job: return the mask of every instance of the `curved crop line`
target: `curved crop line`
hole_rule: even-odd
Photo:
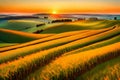
[[[76,34],[71,34],[73,35],[67,35],[63,37],[63,36],[56,38],[51,39],[47,38],[45,39],[47,40],[40,40],[42,41],[36,40],[33,42],[34,41],[30,41],[34,43],[29,44],[29,42],[26,44],[27,43],[23,44],[22,44],[16,47],[17,46],[9,47],[6,49],[7,48],[0,49],[0,53],[1,52],[12,50],[19,48],[20,48],[33,45],[40,43],[41,43],[53,40],[61,38],[63,38],[75,35]],[[111,27],[113,28],[110,28],[106,30],[104,30],[96,34],[93,34],[96,35],[100,33],[102,33],[113,29],[116,27]],[[75,33],[78,34],[83,33],[81,32],[79,33]],[[62,32],[61,36],[63,34]],[[90,37],[90,36],[86,36],[89,37]],[[93,36],[92,34],[91,37],[92,36]],[[85,36],[84,38],[86,38]],[[57,36],[57,35],[56,34],[56,36]],[[53,37],[54,37],[54,36],[53,35]]]
[[[80,34],[80,33],[86,32],[86,31],[81,31],[82,32],[74,33],[74,34],[66,35],[65,36],[63,35],[63,36],[59,36],[59,35],[62,35],[63,33],[58,35],[55,35],[55,36],[50,36],[50,37],[47,37],[42,39],[34,40],[35,41],[27,42],[27,43],[19,44],[19,45],[11,46],[11,47],[0,48],[0,52],[5,52],[5,51],[13,50],[18,48],[26,47],[26,46],[31,46],[31,45],[34,45],[39,43],[47,42],[52,40],[55,40],[60,38],[65,38],[65,37],[73,36],[73,35]],[[58,37],[57,36],[58,36]],[[54,38],[55,37],[55,38]]]
[[[55,80],[68,80],[68,79],[67,79],[68,77],[64,79],[64,78],[61,79],[61,78],[60,79],[55,79]],[[66,57],[66,56],[61,56],[61,57],[58,56],[58,58],[55,59],[58,59],[63,57]],[[70,79],[69,77],[69,80],[73,79],[72,80],[74,80],[73,78]],[[36,75],[38,74],[38,71]],[[104,46],[105,48],[106,46]],[[43,78],[42,80],[44,80]],[[52,80],[52,79],[49,79]],[[70,56],[68,55],[68,56]],[[119,35],[119,34],[118,34]],[[113,36],[112,37],[113,37]],[[118,52],[119,52],[119,51]],[[114,56],[113,56],[114,57]],[[71,57],[72,58],[72,57]],[[63,60],[64,61],[64,60]],[[52,62],[52,61],[51,61]],[[48,62],[47,62],[48,63]],[[40,68],[40,67],[39,67]],[[54,68],[53,68],[54,69]],[[36,69],[37,70],[37,69]],[[41,70],[41,69],[40,69]],[[34,73],[33,73],[34,74]],[[38,79],[38,78],[37,78]],[[54,78],[53,79],[54,79]]]
[[[86,36],[86,34],[91,35],[91,34],[88,34],[88,32],[87,33],[79,34],[79,35],[75,35],[70,37],[67,37],[67,38],[61,38],[57,40],[54,40],[49,42],[46,42],[46,43],[37,44],[37,48],[36,45],[29,46],[29,48],[28,47],[25,47],[25,49],[24,48],[21,48],[21,49],[17,49],[13,51],[13,50],[11,51],[4,52],[0,54],[0,55],[2,58],[0,59],[0,63],[7,60],[8,58],[10,62],[10,60],[14,60],[15,59],[15,57],[17,58],[17,57],[21,57],[26,55],[31,54],[41,50],[50,49],[50,48],[57,47],[57,46],[63,45],[74,41],[76,41],[83,38],[84,35]],[[93,31],[94,33],[92,33],[93,34],[97,33]],[[90,30],[89,33],[91,33]],[[83,35],[83,34],[85,34]],[[30,50],[29,50],[30,49]],[[3,60],[4,59],[4,60]]]
[[[93,43],[93,42],[95,42],[99,40],[99,41],[105,39],[113,35],[117,34],[118,32],[117,33],[114,33],[114,32],[116,32],[116,30],[113,31],[108,33],[106,32],[107,33],[99,34],[99,35],[92,36],[92,38],[89,38],[85,40],[84,38],[82,41],[80,40],[64,45],[55,48],[49,49],[49,50],[45,50],[45,51],[43,51],[23,57],[25,57],[15,61],[9,62],[8,64],[2,64],[0,65],[0,70],[1,72],[0,73],[1,73],[1,78],[6,78],[6,79],[20,79],[23,78],[28,75],[29,73],[37,69],[38,68],[42,67],[44,65],[55,59],[57,57],[61,56],[61,54],[64,54],[64,53]],[[108,35],[106,37],[104,37],[101,39],[101,38],[103,35]],[[97,40],[94,40],[95,37]],[[92,40],[88,40],[88,39],[92,39]],[[111,33],[112,35],[109,35]],[[114,34],[112,34],[113,32]],[[98,40],[97,38],[99,38]],[[86,41],[85,43],[84,41]],[[80,43],[79,45],[78,43]],[[7,75],[6,77],[5,75]],[[117,30],[119,30],[117,29]],[[100,36],[102,36],[100,37]],[[120,32],[119,32],[120,33]],[[87,40],[87,41],[86,40]],[[81,42],[82,42],[82,43]],[[98,54],[99,55],[99,54]]]
[[[25,42],[25,43],[17,43],[12,45],[7,45],[7,46],[0,47],[0,52],[8,51],[13,49],[8,49],[12,47],[13,48],[14,46],[20,46],[21,44],[29,43],[31,41]],[[54,36],[54,34],[46,35],[47,36],[41,37],[42,40],[43,38],[51,37],[51,36]],[[18,48],[22,48],[22,47],[18,47]],[[17,48],[14,48],[14,49],[17,49]],[[38,39],[37,39],[38,40]],[[27,45],[26,45],[27,46]],[[24,47],[24,46],[23,47]]]
[[[108,41],[112,41],[112,43],[110,43],[111,44],[115,43],[114,40],[111,40],[115,38],[120,38],[120,34],[116,34],[118,35],[112,36],[110,38],[103,40],[100,41],[92,44],[84,47],[82,48],[76,49],[67,53],[66,53],[61,56],[67,56],[73,54],[79,53],[80,52],[89,50],[99,48],[107,45],[103,45],[104,43],[108,43],[107,46],[109,44],[108,42]],[[120,41],[120,40],[119,39],[119,41]]]
[[[25,56],[29,54],[35,53],[35,52],[47,49],[51,49],[49,48],[53,47],[51,48],[55,47],[65,44],[75,41],[86,38],[92,36],[101,32],[100,30],[100,32],[92,33],[94,34],[89,34],[85,36],[80,34],[82,36],[80,37],[79,35],[73,36],[73,40],[72,38],[71,40],[72,36],[70,37],[57,40],[48,42],[47,43],[39,44],[31,46],[25,48],[17,49],[13,51],[4,52],[0,54],[0,56],[2,56],[1,60],[0,58],[0,63],[7,62],[9,60],[10,61],[16,59],[16,58]],[[101,33],[105,32],[107,31],[101,31],[103,32]],[[61,42],[62,41],[64,42]],[[58,44],[55,44],[56,43]]]
[[[106,61],[110,60],[119,56],[120,56],[120,50],[119,46],[120,48],[120,43],[117,43],[113,44],[109,46],[107,46],[93,50],[82,52],[78,54],[75,54],[71,55],[58,58],[49,64],[42,68],[42,70],[40,69],[35,72],[31,75],[27,77],[27,80],[37,79],[42,80],[75,80],[76,78],[77,77],[82,74],[88,71],[89,70],[90,70],[96,66]],[[105,50],[107,51],[102,51]],[[110,49],[112,50],[109,50]]]
[[[16,59],[16,58],[26,56],[26,55],[34,53],[41,50],[50,49],[52,47],[54,47],[69,43],[70,42],[76,41],[80,39],[84,39],[83,36],[84,35],[80,35],[82,36],[77,38],[74,36],[72,36],[76,38],[72,40],[71,39],[69,40],[70,37],[69,36],[67,41],[67,38],[58,40],[56,40],[57,42],[56,43],[58,44],[54,44],[55,42],[55,41],[51,41],[46,43],[40,44],[35,45],[24,48],[13,50],[15,51],[10,51],[2,53],[0,55],[1,56],[0,63],[7,62],[9,60],[10,61]],[[90,41],[89,42],[92,42],[88,44],[88,45],[93,43],[95,41],[91,41],[93,42]],[[65,40],[63,42],[59,42],[62,40]],[[90,35],[89,33],[88,37]],[[52,42],[52,44],[50,43]],[[85,44],[87,44],[86,42]]]

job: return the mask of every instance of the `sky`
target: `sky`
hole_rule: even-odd
[[[0,13],[82,13],[80,14],[87,13],[103,13],[103,14],[107,13],[111,13],[120,14],[120,0],[0,0]]]

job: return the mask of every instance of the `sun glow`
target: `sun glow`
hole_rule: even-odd
[[[52,13],[53,14],[57,14],[57,11],[54,10]]]

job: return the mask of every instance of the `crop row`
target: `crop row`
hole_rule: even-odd
[[[0,56],[1,56],[0,60],[0,64],[1,63],[8,61],[13,60],[19,57],[22,57],[29,54],[35,53],[35,52],[47,49],[62,45],[66,44],[70,42],[78,40],[85,37],[82,37],[87,35],[87,33],[89,33],[89,35],[95,34],[96,32],[89,31],[89,32],[81,34],[72,36],[70,37],[61,38],[59,39],[46,42],[37,44],[36,45],[28,46],[14,50],[9,51],[1,53]]]
[[[1,63],[13,60],[19,58],[17,57],[22,57],[29,54],[35,53],[35,52],[43,50],[48,49],[62,45],[75,41],[81,39],[86,38],[92,36],[96,34],[98,34],[104,31],[90,31],[88,32],[76,35],[69,37],[61,38],[59,39],[46,42],[37,44],[36,45],[28,46],[14,50],[9,51],[1,53],[0,56],[1,56],[0,60],[0,64]]]
[[[93,68],[97,65],[104,62],[109,60],[115,57],[120,56],[120,42],[118,43],[116,43],[111,45],[96,49],[88,51],[82,52],[80,53],[67,56],[61,57],[53,61],[49,64],[44,67],[41,68],[36,71],[27,77],[27,80],[75,80],[78,75],[80,75]]]
[[[84,51],[90,50],[98,48],[112,44],[118,42],[120,42],[120,34],[119,34],[115,36],[114,36],[103,41],[98,42],[84,47],[71,51],[62,55],[63,56],[74,54]]]
[[[75,41],[64,45],[60,46],[50,49],[42,51],[26,56],[22,58],[20,58],[17,60],[10,62],[4,64],[4,63],[0,65],[0,75],[1,79],[20,79],[27,75],[38,68],[39,68],[44,65],[48,63],[52,60],[67,52],[71,51],[75,49],[89,45],[102,40],[109,38],[112,36],[116,35],[120,33],[119,30],[120,29],[115,29],[110,31],[109,31],[96,35],[86,38]],[[109,35],[110,34],[112,35]]]
[[[84,33],[88,31],[89,30],[86,30],[82,31],[77,31],[73,32],[63,33],[56,35],[44,38],[36,40],[29,42],[18,45],[12,46],[10,47],[0,48],[0,52],[2,52],[15,49],[24,47],[34,45],[40,43],[47,42],[48,41],[57,39],[71,36],[78,34]]]

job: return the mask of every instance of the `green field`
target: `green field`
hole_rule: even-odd
[[[13,30],[17,30],[31,33],[35,32],[35,31],[43,29],[44,31],[40,33],[45,34],[55,34],[65,32],[82,30],[97,29],[107,28],[115,25],[120,23],[120,21],[108,20],[95,21],[91,21],[87,20],[89,21],[85,21],[70,23],[59,23],[47,24],[46,22],[45,20],[37,19],[30,19],[32,20],[26,19],[22,19],[24,20],[11,20],[4,22],[0,24],[0,28],[10,29]],[[47,25],[39,26],[41,27],[36,27],[37,24],[41,24],[44,23]]]
[[[17,30],[21,31],[27,29],[25,28],[30,28],[35,26],[36,23],[37,23],[39,22],[34,22],[33,20],[33,22],[31,21],[17,20],[10,20],[8,21],[7,21],[3,23],[1,23],[0,28],[11,29],[13,30]]]
[[[47,19],[46,21],[38,19],[25,19],[23,20],[11,20],[0,24],[0,80],[119,80],[120,78],[120,62],[119,64],[120,58],[120,21],[118,20],[95,20],[97,21],[84,20],[72,22],[58,23],[52,23],[48,24],[47,21],[50,21]],[[34,32],[42,29],[43,31],[41,32],[36,34],[32,32]],[[44,23],[46,24],[39,27],[36,27],[37,24],[41,24]]]
[[[46,29],[42,32],[42,34],[51,33],[57,33],[55,34],[59,33],[72,31],[81,30],[92,30],[90,29],[94,30],[98,29],[107,28],[115,25],[120,23],[119,21],[114,21],[110,20],[112,21],[105,20],[103,21],[93,21],[95,22],[91,21],[92,22],[88,21],[84,21],[72,23],[69,23],[58,26],[53,27]]]
[[[55,26],[59,25],[62,23],[58,23],[54,24],[56,23],[52,24],[48,24],[45,22],[43,21],[45,20],[37,19],[30,19],[32,20],[26,19],[23,19],[19,20],[12,20],[4,21],[4,22],[0,24],[0,28],[8,29],[12,30],[16,30],[26,32],[32,33],[38,30],[44,29]],[[36,27],[37,24],[43,24],[43,23],[47,24],[39,27]]]

